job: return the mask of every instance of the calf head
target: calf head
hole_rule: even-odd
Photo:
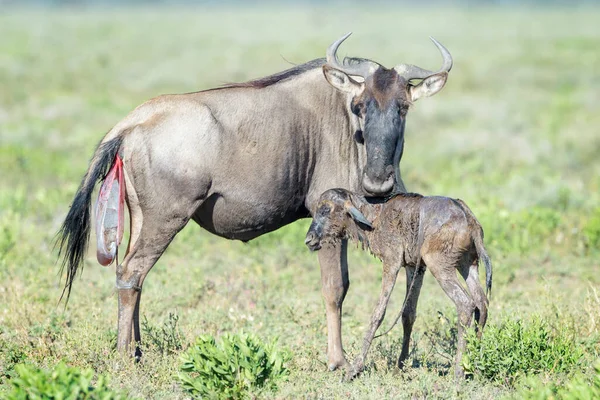
[[[360,199],[346,190],[340,189],[330,189],[323,193],[320,197],[316,211],[306,236],[305,243],[312,252],[318,250],[325,244],[333,244],[348,238],[350,233],[356,233],[360,230],[365,229],[372,230],[372,225],[359,209]],[[357,237],[362,241],[360,232]]]
[[[399,165],[403,153],[405,121],[409,106],[420,98],[434,95],[444,87],[452,64],[452,58],[447,49],[431,37],[443,56],[443,64],[439,71],[434,72],[412,65],[402,64],[390,69],[370,60],[355,58],[346,58],[340,63],[336,55],[338,46],[351,34],[347,34],[329,47],[327,53],[327,62],[322,69],[328,82],[335,88],[348,94],[350,111],[358,117],[360,127],[355,137],[358,143],[366,147],[366,163],[363,167],[362,186],[366,194],[378,196],[390,194],[391,190],[406,192],[401,179]],[[362,77],[360,82],[351,77]]]

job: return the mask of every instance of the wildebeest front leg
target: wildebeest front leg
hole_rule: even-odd
[[[318,252],[318,258],[320,263],[322,286],[322,294],[325,302],[327,321],[328,343],[327,349],[328,367],[331,371],[335,370],[346,365],[342,344],[341,333],[341,323],[342,305],[349,286],[349,281],[347,261],[347,241],[343,240],[340,244],[325,246]]]
[[[346,379],[352,379],[358,375],[363,370],[365,359],[374,337],[375,333],[381,324],[384,318],[388,302],[396,281],[397,275],[401,267],[400,265],[383,265],[382,284],[381,291],[378,303],[372,314],[371,320],[364,337],[362,352],[353,363],[351,368],[347,371]]]

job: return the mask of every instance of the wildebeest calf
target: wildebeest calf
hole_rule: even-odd
[[[402,313],[403,335],[402,349],[398,364],[400,368],[408,356],[410,335],[416,316],[417,303],[425,269],[429,269],[445,292],[455,303],[458,314],[458,338],[455,371],[456,378],[465,375],[460,361],[466,344],[464,332],[470,325],[474,313],[480,334],[486,323],[488,299],[479,281],[478,263],[481,258],[486,268],[486,284],[488,293],[492,285],[492,265],[483,244],[483,230],[470,209],[461,200],[444,197],[427,197],[416,194],[399,194],[387,200],[363,197],[342,189],[331,189],[321,195],[313,221],[306,236],[306,244],[312,250],[347,239],[359,242],[383,262],[383,270],[381,294],[365,336],[362,351],[348,372],[347,378],[352,378],[362,371],[366,355],[376,332],[384,317],[388,301],[400,269],[405,266],[407,275],[407,293]],[[465,279],[468,291],[459,283],[456,271]]]

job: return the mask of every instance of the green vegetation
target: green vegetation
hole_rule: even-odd
[[[279,336],[279,345],[290,350],[289,379],[277,381],[277,390],[260,391],[260,398],[446,398],[484,399],[526,396],[575,398],[585,385],[598,381],[593,367],[600,357],[600,147],[598,102],[600,61],[600,8],[534,9],[371,8],[283,8],[273,5],[261,8],[173,8],[82,11],[78,9],[5,11],[0,14],[0,398],[6,398],[24,365],[55,374],[60,361],[79,372],[96,391],[108,376],[111,389],[143,399],[183,399],[191,396],[179,380],[181,358],[198,348],[197,337],[214,336],[215,344],[243,330],[266,340]],[[145,281],[141,310],[144,329],[143,358],[139,363],[115,353],[117,304],[114,267],[100,268],[91,247],[82,275],[75,283],[68,308],[56,304],[62,290],[52,242],[99,139],[140,102],[163,93],[183,93],[269,74],[289,67],[282,57],[296,63],[323,56],[327,45],[349,30],[355,32],[341,50],[345,54],[372,58],[389,67],[404,61],[435,69],[441,58],[427,36],[434,36],[450,49],[456,60],[446,87],[437,96],[416,102],[408,114],[402,174],[410,191],[459,197],[469,204],[485,228],[485,241],[494,265],[494,290],[487,333],[470,347],[482,349],[471,360],[475,377],[456,387],[451,368],[455,345],[455,309],[431,275],[425,276],[411,350],[412,365],[400,373],[395,365],[400,352],[401,326],[374,342],[363,376],[351,383],[339,382],[343,372],[326,371],[326,325],[317,258],[302,243],[309,221],[301,221],[247,244],[219,239],[191,223],[177,237]],[[381,264],[370,256],[353,248],[349,257],[351,287],[343,307],[344,343],[349,359],[358,354],[371,310],[379,296]],[[399,311],[406,290],[402,275],[391,298],[388,317]],[[528,353],[524,342],[512,342],[507,334],[520,332],[537,351]],[[541,347],[546,336],[555,348]],[[231,379],[215,374],[208,381]],[[216,354],[204,347],[196,354]]]
[[[154,350],[162,354],[173,354],[179,352],[183,347],[182,333],[177,326],[179,318],[176,314],[170,313],[169,314],[168,320],[159,328],[152,325],[145,315],[141,323],[141,328],[144,341],[144,346],[149,347],[153,347]]]
[[[534,377],[525,380],[514,397],[518,399],[535,400],[555,399],[558,400],[588,400],[600,398],[600,362],[595,365],[595,374],[591,380],[581,376],[579,376],[563,384]]]
[[[45,399],[84,400],[95,400],[108,399],[115,400],[126,399],[126,395],[114,391],[109,388],[108,378],[101,374],[94,382],[93,378],[94,373],[91,369],[81,370],[60,363],[50,370],[43,370],[33,366],[21,365],[16,366],[17,377],[11,380],[13,390],[6,396],[6,400]]]
[[[463,363],[466,372],[489,380],[498,383],[513,384],[515,380],[523,376],[545,373],[566,373],[577,367],[583,356],[583,349],[578,347],[573,336],[573,330],[561,324],[553,331],[546,320],[536,315],[531,321],[515,320],[514,317],[505,319],[501,324],[488,326],[481,340],[477,340],[474,330],[470,331],[466,353],[463,358]]]
[[[278,381],[288,376],[289,372],[283,364],[289,360],[290,356],[287,352],[278,348],[275,341],[265,344],[254,335],[243,333],[237,335],[224,334],[217,341],[213,336],[203,335],[197,338],[195,344],[186,351],[181,357],[181,367],[182,373],[178,376],[185,390],[198,398],[213,398],[232,399],[250,398],[257,395],[262,390],[274,390]]]

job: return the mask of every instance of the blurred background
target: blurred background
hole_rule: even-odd
[[[90,250],[82,278],[76,282],[68,309],[56,306],[61,287],[53,241],[94,149],[105,133],[142,101],[161,94],[190,92],[264,76],[324,55],[328,45],[348,31],[355,32],[340,48],[340,54],[369,58],[389,67],[405,62],[436,70],[442,60],[428,37],[433,36],[451,51],[455,63],[446,86],[436,97],[421,100],[409,111],[402,171],[409,191],[458,197],[469,204],[484,226],[486,242],[495,267],[491,322],[496,325],[507,316],[526,319],[540,313],[548,317],[551,326],[572,325],[571,337],[589,344],[581,369],[584,373],[598,356],[600,208],[600,9],[596,1],[416,1],[352,3],[317,1],[252,2],[98,1],[0,1],[0,347],[6,356],[0,365],[0,389],[5,391],[18,361],[49,367],[59,360],[109,373],[116,385],[144,398],[185,397],[170,377],[177,368],[177,353],[116,371],[112,342],[116,325],[116,299],[113,268],[100,268]],[[292,378],[277,396],[295,397],[309,393],[314,397],[368,397],[376,387],[389,395],[426,393],[446,398],[454,393],[444,362],[417,367],[410,379],[394,374],[393,361],[401,328],[374,348],[370,374],[347,389],[324,371],[326,337],[324,309],[320,296],[320,277],[316,257],[302,246],[309,221],[301,221],[245,245],[216,238],[195,226],[186,226],[151,273],[144,287],[143,314],[158,327],[170,312],[178,315],[184,346],[200,334],[245,329],[268,337],[277,335],[293,351]],[[344,341],[349,355],[355,354],[379,290],[380,264],[368,255],[353,249],[350,259],[351,288],[344,307]],[[443,328],[441,315],[452,317],[456,312],[433,278],[428,275],[419,307],[413,355],[420,360],[443,351],[425,335]],[[465,391],[473,399],[515,394],[515,387],[484,385],[482,390],[475,381]],[[402,277],[389,307],[399,310],[405,290]],[[549,381],[560,379],[548,371]]]

